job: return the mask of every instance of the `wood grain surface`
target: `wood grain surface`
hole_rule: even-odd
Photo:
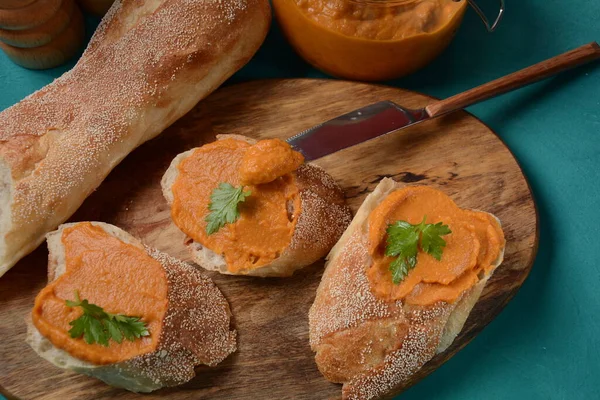
[[[37,356],[24,341],[26,316],[31,309],[35,295],[46,283],[47,250],[44,244],[0,279],[0,385],[10,394],[22,399],[201,399],[329,399],[341,396],[341,386],[327,382],[318,372],[308,342],[308,312],[323,271],[323,261],[298,272],[292,278],[268,279],[227,276],[209,273],[230,302],[239,339],[238,351],[215,368],[199,367],[196,378],[181,387],[165,389],[143,396],[110,387],[97,380],[59,369]],[[537,214],[528,184],[512,154],[492,131],[474,117],[464,112],[456,112],[317,160],[344,188],[350,205],[355,212],[365,197],[384,176],[404,182],[431,185],[447,192],[460,206],[488,211],[501,218],[507,241],[505,260],[492,277],[459,336],[449,349],[429,362],[414,379],[412,384],[430,373],[464,346],[494,318],[514,295],[528,275],[537,250]],[[266,80],[221,88],[156,139],[140,147],[115,169],[97,191],[90,196],[71,221],[96,220],[114,224],[141,238],[144,242],[185,260],[190,260],[183,246],[183,235],[170,221],[169,210],[160,190],[160,178],[176,154],[214,140],[215,134],[234,133],[259,138],[279,137],[283,139],[331,118],[374,102],[389,99],[408,107],[422,107],[432,100],[426,96],[389,87],[330,80]]]

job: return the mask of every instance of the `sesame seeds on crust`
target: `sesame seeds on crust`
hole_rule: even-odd
[[[321,168],[312,164],[302,164],[295,172],[296,178],[300,193],[301,201],[301,212],[290,244],[289,251],[293,252],[298,249],[304,249],[314,254],[308,261],[308,265],[320,258],[329,251],[342,234],[349,224],[352,218],[352,212],[346,204],[343,192],[333,178]]]
[[[121,363],[120,368],[134,371],[149,378],[155,385],[166,386],[174,386],[187,382],[195,376],[194,367],[200,364],[215,366],[236,350],[236,331],[231,329],[230,324],[231,313],[227,301],[213,282],[198,270],[192,266],[150,247],[146,247],[147,253],[161,264],[165,270],[168,282],[168,309],[164,320],[162,333],[157,347],[154,352]]]
[[[315,360],[320,371],[330,381],[343,384],[342,399],[373,399],[391,395],[413,382],[414,375],[437,354],[445,352],[461,331],[471,310],[476,303],[493,270],[476,285],[466,291],[452,304],[440,301],[429,306],[423,306],[404,304],[400,301],[383,301],[373,294],[366,273],[372,262],[368,250],[368,215],[392,192],[404,185],[385,177],[364,201],[344,234],[328,255],[328,262],[312,306],[309,312],[309,335],[311,347],[316,353]],[[494,264],[494,270],[503,260],[503,250]]]
[[[389,306],[376,298],[371,291],[369,282],[365,274],[360,272],[364,265],[368,265],[368,252],[360,238],[361,232],[355,232],[339,255],[334,264],[327,267],[318,290],[318,296],[309,313],[310,331],[310,344],[314,350],[324,337],[336,332],[354,327],[363,322],[373,319],[391,317],[393,313]]]
[[[352,371],[353,376],[339,381],[343,384],[343,399],[375,399],[400,387],[417,371],[434,356],[446,322],[455,305],[440,302],[430,307],[408,307],[399,302],[387,302],[380,300],[373,295],[365,271],[370,264],[366,241],[361,230],[357,229],[337,254],[330,261],[324,274],[309,314],[311,348],[317,352],[316,359],[320,369],[328,379],[344,376],[344,372]],[[384,320],[391,332],[408,332],[403,338],[393,334],[377,336],[373,333],[365,335],[361,326]],[[373,340],[382,342],[374,345]],[[371,331],[376,332],[374,324]],[[331,351],[332,345],[336,352]],[[376,349],[378,354],[372,354]]]
[[[350,208],[346,205],[344,193],[331,176],[319,167],[311,164],[302,164],[294,173],[300,196],[300,212],[296,226],[289,245],[279,257],[269,264],[263,267],[265,271],[275,271],[271,276],[291,276],[294,272],[315,262],[324,256],[336,242],[350,223],[352,216]],[[258,275],[262,271],[256,270]]]
[[[139,240],[117,227],[106,223],[98,222],[90,222],[122,242],[130,244],[144,251],[162,266],[167,285],[166,297],[167,307],[162,320],[162,326],[154,348],[145,353],[119,362],[99,365],[79,359],[64,350],[57,347],[40,333],[30,320],[28,324],[28,332],[27,341],[38,354],[56,366],[95,377],[113,386],[136,392],[149,392],[168,386],[180,385],[192,379],[195,375],[195,367],[199,365],[215,366],[236,350],[236,332],[231,325],[232,315],[227,301],[216,285],[198,269],[157,250],[143,245]],[[80,223],[70,223],[61,226],[58,230],[48,235],[48,245],[50,253],[48,265],[49,282],[55,279],[64,272],[64,261],[65,248],[61,239],[63,229]]]

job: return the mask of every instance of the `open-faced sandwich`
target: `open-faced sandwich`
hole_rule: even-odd
[[[504,235],[497,217],[485,212],[461,209],[443,192],[426,186],[403,186],[386,177],[365,200],[345,233],[329,254],[327,266],[309,314],[310,342],[319,369],[328,380],[343,384],[343,399],[372,399],[387,395],[402,388],[413,374],[435,355],[447,349],[458,335],[490,276],[502,261],[505,244]]]
[[[276,139],[256,141],[237,135],[219,135],[217,141],[182,153],[173,160],[162,180],[163,193],[170,206],[173,221],[188,237],[186,243],[195,262],[206,269],[228,274],[263,276],[291,276],[296,270],[313,263],[325,255],[339,238],[351,220],[351,212],[345,203],[343,192],[331,177],[319,167],[303,163],[303,156],[291,148],[286,142]]]
[[[62,225],[47,236],[49,250],[48,285],[37,295],[28,328],[27,341],[38,354],[57,366],[95,377],[111,385],[137,392],[148,392],[162,387],[182,384],[195,376],[194,367],[201,364],[214,366],[236,350],[236,332],[230,328],[231,313],[228,303],[214,283],[197,269],[156,250],[146,247],[129,234],[114,226],[98,222],[82,222]]]

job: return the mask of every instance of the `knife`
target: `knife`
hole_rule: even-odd
[[[287,142],[296,150],[304,155],[306,161],[311,161],[341,150],[457,110],[517,89],[550,77],[567,70],[600,58],[600,47],[596,41],[529,67],[444,100],[436,101],[421,109],[411,109],[405,108],[391,101],[383,101],[355,110],[306,130],[288,139]]]

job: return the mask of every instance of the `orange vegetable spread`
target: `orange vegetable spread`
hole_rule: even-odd
[[[305,59],[317,67],[333,75],[362,80],[382,80],[407,74],[421,67],[430,61],[445,48],[452,38],[460,23],[466,9],[466,1],[440,0],[388,1],[374,0],[273,0],[274,9],[283,31],[290,42]]]
[[[32,313],[32,320],[38,330],[57,347],[66,351],[75,357],[99,365],[119,362],[154,351],[159,340],[168,303],[167,296],[167,281],[165,272],[161,265],[143,250],[130,244],[125,243],[107,233],[101,228],[88,223],[80,223],[64,230],[61,238],[65,249],[65,273],[47,285],[37,296]],[[102,307],[106,312],[130,316],[141,317],[151,335],[131,341],[124,339],[120,344],[110,339],[108,348],[98,344],[87,344],[83,338],[71,338],[68,332],[71,327],[68,323],[82,316],[82,307],[66,307],[65,300],[75,300],[75,290],[79,293],[80,298]]]
[[[497,220],[487,213],[461,209],[443,192],[429,187],[409,186],[390,193],[369,216],[369,252],[374,262],[366,272],[374,293],[379,297],[388,300],[403,300],[406,304],[421,305],[430,305],[438,301],[453,303],[468,289],[475,285],[483,275],[491,270],[499,256],[505,242],[503,232]],[[396,258],[385,256],[387,226],[399,220],[407,221],[411,224],[419,224],[426,215],[426,223],[442,223],[449,226],[452,233],[444,236],[446,244],[440,261],[419,249],[416,266],[408,274],[400,284],[393,284],[389,264]]]
[[[405,2],[406,4],[390,7],[374,4],[369,7],[364,4],[368,2],[341,0],[294,0],[304,14],[324,27],[349,37],[378,40],[399,40],[419,34],[433,32],[446,24],[463,5],[453,0],[428,0]]]
[[[288,143],[278,139],[261,140],[246,151],[243,157],[239,172],[242,185],[260,184],[271,182],[281,176],[295,171],[304,161],[304,157],[298,152],[294,151]]]
[[[286,247],[290,244],[301,208],[299,190],[291,171],[298,167],[302,156],[291,151],[288,145],[280,141],[260,141],[252,146],[243,140],[225,139],[198,148],[178,166],[179,174],[172,186],[173,198],[171,213],[173,221],[187,235],[216,253],[224,256],[230,272],[241,272],[257,268],[267,264],[278,258]],[[232,224],[227,224],[211,235],[206,234],[207,223],[205,219],[209,213],[210,196],[215,188],[221,183],[225,182],[237,187],[242,183],[242,176],[246,177],[246,182],[255,182],[243,189],[252,192],[239,206],[240,218]],[[269,182],[256,184],[268,179],[273,179]],[[260,171],[260,167],[265,167],[266,172]]]

